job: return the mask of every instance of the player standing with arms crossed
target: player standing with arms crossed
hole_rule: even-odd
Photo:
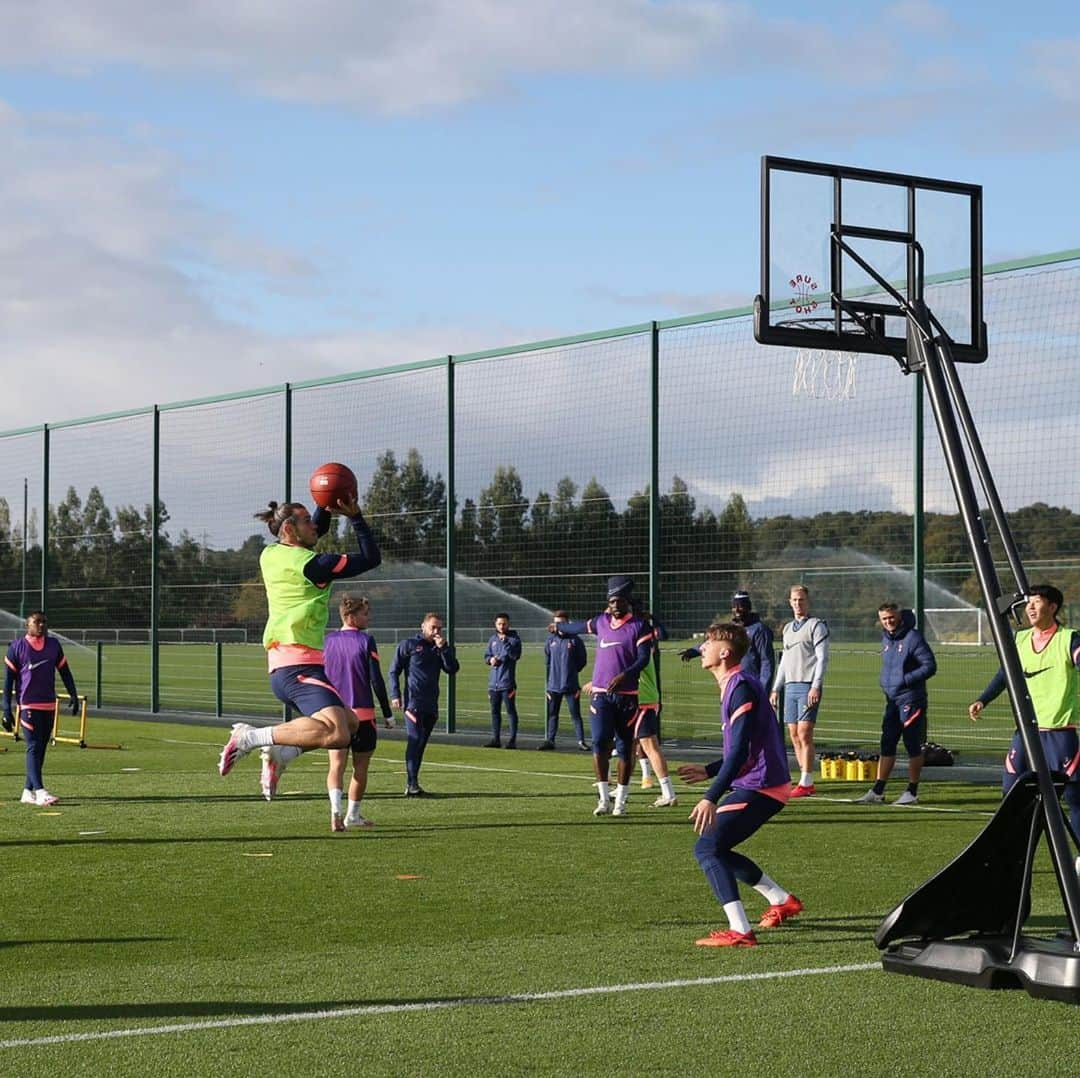
[[[788,727],[800,773],[799,781],[790,794],[793,799],[816,794],[813,778],[814,756],[814,731],[829,654],[829,631],[825,620],[809,616],[809,593],[805,585],[797,584],[790,588],[789,600],[794,619],[783,626],[783,652],[769,701],[774,711],[778,705],[780,689],[784,689],[784,721]]]
[[[238,760],[257,747],[265,748],[260,783],[267,801],[273,797],[282,771],[289,761],[307,749],[347,748],[357,727],[357,719],[330,684],[323,666],[323,644],[329,613],[330,586],[334,580],[353,578],[381,564],[380,550],[354,496],[338,500],[334,511],[317,507],[314,518],[302,503],[269,503],[268,509],[254,516],[265,522],[277,542],[265,547],[259,560],[268,603],[268,618],[262,639],[268,655],[271,685],[276,697],[300,712],[300,717],[259,729],[245,723],[236,723],[220,757],[219,774],[226,776]],[[360,548],[359,554],[316,554],[314,549],[320,537],[328,532],[332,511],[348,517]]]

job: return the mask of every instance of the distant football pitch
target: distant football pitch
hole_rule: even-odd
[[[998,756],[1004,752],[1014,729],[1006,698],[1002,697],[976,727],[968,719],[967,706],[988,682],[998,665],[993,648],[945,646],[937,648],[939,672],[930,682],[930,739],[967,753]],[[881,657],[875,644],[834,646],[832,650],[818,729],[818,747],[874,750],[878,742],[883,699],[878,684]],[[670,641],[663,648],[664,737],[695,741],[719,739],[718,701],[714,683],[695,663],[680,663],[677,652],[693,641]],[[161,705],[164,711],[214,713],[217,700],[217,653],[213,644],[171,644],[160,647]],[[221,647],[222,702],[225,714],[279,718],[281,707],[269,690],[264,651],[259,645],[227,644]],[[149,709],[150,649],[145,645],[108,645],[102,653],[102,707]],[[461,670],[456,679],[458,729],[479,731],[488,729],[487,676],[482,644],[464,644],[457,649]],[[544,665],[541,645],[526,644],[518,670],[518,705],[524,733],[542,736],[544,727]],[[95,654],[91,650],[68,647],[68,655],[80,689],[93,703],[95,692]],[[393,655],[393,643],[380,641],[383,669],[388,674]],[[560,736],[568,740],[573,730],[564,705],[560,721]]]
[[[224,780],[215,772],[224,729],[94,718],[92,735],[125,746],[121,752],[54,747],[46,760],[46,780],[62,801],[51,810],[19,805],[23,748],[8,741],[0,759],[5,880],[9,914],[0,928],[4,970],[0,1011],[0,1072],[19,1075],[364,1074],[935,1074],[1047,1074],[1075,1055],[1074,1010],[1016,992],[988,992],[882,973],[871,935],[884,913],[974,837],[998,802],[996,787],[924,781],[918,808],[851,805],[864,786],[818,782],[819,797],[792,803],[748,842],[747,851],[806,903],[801,917],[759,935],[761,947],[733,952],[696,948],[693,941],[724,920],[692,856],[691,788],[680,785],[677,808],[652,809],[653,794],[634,789],[627,818],[594,818],[589,757],[575,752],[493,751],[432,742],[422,775],[432,800],[403,799],[402,741],[383,738],[376,753],[365,812],[378,826],[370,832],[329,833],[324,752],[305,755],[286,772],[277,801],[268,805],[257,796],[257,763],[247,758]],[[1032,925],[1047,931],[1060,917],[1056,886],[1044,858],[1036,867]],[[747,890],[747,910],[756,921],[764,902]]]

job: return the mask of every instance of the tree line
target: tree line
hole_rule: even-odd
[[[659,555],[662,616],[676,629],[700,628],[718,614],[726,616],[729,593],[737,587],[750,588],[765,619],[777,623],[787,616],[787,588],[796,578],[810,581],[815,610],[839,625],[872,626],[877,604],[886,597],[909,601],[902,578],[888,572],[891,566],[911,566],[913,517],[899,512],[862,510],[752,518],[742,496],[734,491],[719,512],[697,505],[685,482],[675,474],[659,500]],[[499,464],[485,488],[463,500],[453,525],[457,571],[485,580],[548,609],[564,606],[583,616],[598,608],[608,573],[648,571],[650,543],[649,489],[643,485],[618,510],[604,485],[593,476],[581,485],[569,475],[530,497],[515,466]],[[82,498],[73,487],[49,511],[50,616],[55,624],[73,627],[142,626],[149,624],[152,506],[109,506],[96,485]],[[185,529],[171,537],[167,507],[159,504],[159,623],[164,627],[260,627],[266,609],[258,574],[258,558],[268,535],[261,529],[234,549],[213,550]],[[388,562],[446,563],[446,483],[441,475],[429,473],[415,448],[400,459],[391,449],[381,454],[360,500]],[[1009,514],[1011,526],[1032,579],[1046,577],[1070,595],[1080,595],[1080,514],[1037,502]],[[979,605],[980,599],[959,515],[931,513],[924,515],[924,548],[928,574],[960,599]],[[22,527],[0,498],[0,607],[16,609],[22,578]],[[25,575],[36,601],[40,581],[41,547],[32,518]],[[320,546],[338,550],[343,539],[338,519]]]

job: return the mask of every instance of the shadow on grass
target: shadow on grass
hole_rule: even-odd
[[[136,943],[162,943],[175,942],[176,937],[143,937],[131,937],[71,938],[64,939],[56,938],[45,938],[25,939],[0,941],[0,948],[5,948],[25,946],[72,945],[90,945]]]
[[[417,1002],[410,999],[387,999],[383,1000],[349,1000],[315,1001],[307,1003],[278,1003],[258,1001],[225,1001],[134,1003],[9,1007],[0,1007],[0,1021],[20,1022],[31,1021],[62,1021],[123,1019],[127,1020],[172,1018],[189,1019],[250,1015],[283,1015],[328,1012],[357,1007],[397,1006]],[[468,997],[449,997],[435,1001],[451,1003],[465,1001]]]

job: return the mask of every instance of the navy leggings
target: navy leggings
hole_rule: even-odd
[[[734,851],[733,847],[744,841],[783,808],[783,802],[753,790],[733,789],[717,806],[716,822],[713,827],[698,839],[695,845],[695,856],[720,903],[726,904],[739,898],[737,880],[753,886],[762,879],[763,871],[753,860]]]

